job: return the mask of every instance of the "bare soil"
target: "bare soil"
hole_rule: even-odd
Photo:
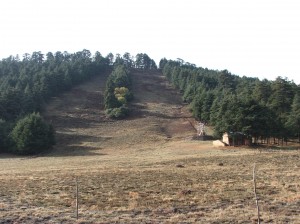
[[[47,107],[44,114],[48,121],[52,122],[57,132],[57,144],[51,152],[33,157],[23,157],[7,155],[0,155],[0,223],[253,223],[257,222],[256,211],[253,189],[252,170],[255,162],[257,167],[257,187],[262,223],[300,223],[300,158],[299,149],[289,150],[285,149],[221,148],[213,148],[211,141],[192,140],[196,133],[195,126],[196,122],[191,116],[187,106],[183,104],[180,95],[159,72],[148,72],[134,71],[132,77],[135,100],[130,104],[131,114],[127,120],[111,120],[106,117],[103,103],[106,75],[98,76],[91,80],[52,100]],[[75,219],[75,182],[77,178],[79,189],[79,220]]]

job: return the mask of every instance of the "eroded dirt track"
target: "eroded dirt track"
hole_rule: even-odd
[[[106,76],[99,76],[61,96],[53,99],[46,110],[45,115],[57,130],[57,144],[52,152],[35,157],[0,156],[0,223],[182,223],[255,223],[256,213],[252,180],[252,164],[257,163],[257,180],[263,223],[300,223],[299,211],[300,203],[300,158],[299,151],[256,150],[235,148],[226,150],[213,148],[211,142],[202,142],[191,140],[196,132],[193,126],[195,122],[191,117],[187,107],[183,105],[179,94],[173,89],[159,72],[142,72],[134,71],[132,75],[135,98],[131,105],[132,113],[128,119],[117,121],[107,119],[103,109],[103,96]],[[75,220],[75,181],[77,177],[79,187],[79,220]]]

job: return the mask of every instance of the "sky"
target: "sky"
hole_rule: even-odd
[[[138,53],[146,53],[158,63],[161,58],[174,59],[180,58],[187,62],[193,63],[200,67],[219,70],[226,69],[234,75],[272,79],[281,76],[300,85],[300,1],[296,0],[165,0],[70,0],[0,0],[0,59],[13,55],[28,53],[39,51],[43,53],[61,51],[67,51],[71,53],[85,49],[89,50],[94,54],[97,50],[104,56],[111,52],[123,54],[128,51],[132,56]]]

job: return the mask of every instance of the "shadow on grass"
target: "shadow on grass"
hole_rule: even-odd
[[[101,156],[107,154],[100,153],[101,147],[96,147],[83,144],[91,143],[95,143],[99,144],[100,143],[108,140],[112,138],[108,136],[106,137],[97,137],[86,135],[77,135],[75,131],[74,133],[56,133],[56,145],[53,146],[53,148],[43,152],[31,155],[18,155],[11,153],[0,153],[0,159],[17,158],[22,158],[26,159],[41,157],[54,157],[77,156]]]
[[[296,150],[294,151],[300,150],[300,143],[299,145],[295,145],[289,146],[290,145],[285,146],[284,144],[284,146],[278,145],[272,145],[260,144],[257,144],[250,146],[250,148],[262,151],[268,151],[273,150],[277,151],[281,150],[286,151],[291,151]]]
[[[57,116],[53,119],[54,121],[55,122],[51,122],[55,128],[56,129],[58,130],[72,128],[87,128],[94,127],[99,121],[100,120],[93,119],[90,117],[81,117],[61,116]],[[96,115],[93,117],[98,117],[101,115]],[[49,120],[52,120],[50,117]],[[102,121],[100,122],[104,122],[106,121]]]
[[[88,146],[81,146],[71,145],[69,146],[65,146],[62,150],[61,148],[57,149],[56,148],[49,152],[41,155],[39,156],[46,157],[62,157],[73,156],[71,157],[80,156],[104,156],[108,154],[102,153],[101,153],[98,151],[102,149],[100,148]]]
[[[201,136],[195,135],[192,137],[192,140],[199,141],[210,141],[217,140],[217,139],[210,135]]]
[[[54,147],[54,149],[47,154],[43,155],[44,156],[58,157],[63,156],[80,156],[107,155],[99,152],[100,149],[101,151],[101,147],[90,146],[85,144],[92,143],[101,144],[101,142],[104,142],[111,139],[113,137],[108,136],[102,137],[104,136],[94,137],[96,136],[84,135],[79,135],[75,133],[77,132],[65,133],[57,132],[56,135],[56,144]]]

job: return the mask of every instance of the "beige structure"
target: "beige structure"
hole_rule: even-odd
[[[223,135],[222,142],[228,145],[230,145],[230,143],[229,136],[227,132],[226,131]]]
[[[213,141],[213,146],[220,147],[224,147],[227,145],[225,143],[219,140],[215,140],[217,141]]]
[[[223,142],[228,146],[236,146],[251,145],[252,142],[251,139],[244,134],[240,132],[235,132],[229,133],[225,132],[223,135],[222,142]]]

